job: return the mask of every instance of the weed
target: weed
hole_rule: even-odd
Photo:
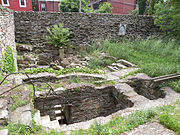
[[[76,87],[75,89],[74,87],[74,91],[78,92],[82,89],[80,87]]]
[[[11,108],[13,112],[16,108],[23,106],[27,104],[29,102],[26,100],[19,99],[21,98],[17,95],[14,95],[12,96],[11,97],[13,101],[12,108]]]
[[[114,85],[115,83],[115,81],[111,81],[113,80],[109,81],[95,81],[91,83],[95,84],[93,85],[100,86],[104,84],[109,84]]]
[[[164,125],[170,129],[179,133],[180,135],[180,121],[179,121],[175,119],[168,113],[162,113],[159,118],[160,123]]]
[[[43,133],[42,135],[64,135],[64,132],[57,132],[53,130],[51,130],[51,131]]]
[[[140,72],[140,70],[135,70],[137,71],[133,71],[125,75],[120,77],[120,79],[126,78],[127,77],[131,75],[134,75]]]
[[[175,89],[175,91],[180,93],[180,80],[176,81],[172,81],[168,83],[168,87],[169,85],[174,91]]]
[[[67,68],[59,70],[55,70],[51,68],[33,68],[26,70],[25,73],[30,74],[35,74],[43,72],[47,72],[54,73],[57,75],[61,75],[71,73],[81,72],[82,73],[97,74],[104,74],[104,72],[97,70],[99,69],[96,69],[92,70],[94,69],[84,68]]]

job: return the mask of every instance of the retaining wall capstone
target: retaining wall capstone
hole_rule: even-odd
[[[16,51],[15,39],[14,26],[14,16],[13,11],[7,8],[5,8],[0,5],[0,59],[2,59],[4,53],[7,46],[10,45],[13,51],[15,65],[17,70],[17,66]]]

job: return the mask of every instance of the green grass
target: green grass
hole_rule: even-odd
[[[117,43],[111,42],[107,40],[103,41],[99,46],[99,43],[97,44],[92,45],[92,46],[87,53],[91,54],[103,52],[109,54],[107,55],[114,56],[117,60],[120,59],[124,59],[129,61],[141,68],[141,72],[143,72],[147,74],[152,77],[168,74],[175,73],[180,73],[180,45],[174,41],[164,41],[156,39],[149,39],[143,40],[137,39],[139,40],[132,41],[124,40],[120,43]]]
[[[19,124],[15,124],[11,122],[6,126],[0,129],[7,129],[9,130],[9,134],[12,135],[64,135],[64,133],[62,132],[57,132],[53,130],[48,131],[44,131],[41,126],[36,125],[34,121],[32,122],[32,126],[31,128],[25,125]]]
[[[146,110],[138,110],[131,114],[127,117],[118,116],[114,117],[111,121],[110,120],[107,124],[103,125],[99,122],[95,122],[89,129],[85,130],[82,129],[73,131],[72,130],[71,135],[80,135],[78,134],[85,135],[115,135],[120,134],[126,131],[129,131],[137,126],[145,124],[147,122],[151,122],[155,120],[155,119],[159,120],[161,124],[162,124],[168,128],[173,130],[174,131],[179,133],[180,119],[180,111],[176,109],[175,105],[180,107],[180,100],[174,105],[168,105],[160,107],[153,108]]]
[[[174,103],[174,107],[173,109],[169,109],[169,111],[161,111],[163,112],[159,114],[159,122],[168,128],[174,131],[179,134],[180,134],[180,100],[178,100]]]
[[[1,73],[0,74],[0,82],[4,79],[4,75],[3,77]],[[1,84],[7,84],[9,82],[7,80],[3,80],[5,81]]]
[[[126,78],[127,76],[134,75],[141,72],[139,71],[141,70],[135,70],[137,71],[133,71],[125,75],[120,77],[120,79]]]
[[[10,122],[8,125],[3,128],[4,129],[8,129],[10,134],[11,135],[32,135],[32,134],[36,135],[41,133],[42,129],[39,125],[38,127],[33,121],[32,128],[29,127],[25,125],[19,124],[15,124]]]
[[[74,73],[78,72],[92,74],[104,74],[104,72],[100,71],[97,69],[82,68],[67,68],[59,70],[55,70],[51,68],[32,68],[27,70],[26,69],[25,73],[30,74],[35,74],[43,72],[47,72],[54,73],[57,75],[61,75],[70,73]]]
[[[152,121],[155,115],[157,114],[156,111],[152,110],[143,110],[139,111],[136,111],[136,112],[129,115],[128,118],[127,118],[120,116],[115,117],[115,118],[106,124],[104,125],[99,124],[101,123],[96,122],[92,125],[91,126],[88,130],[76,130],[71,132],[71,135],[77,135],[81,134],[84,135],[88,134],[99,135],[116,135],[122,133],[126,131],[128,131],[135,127],[139,125],[141,125],[149,121]]]
[[[179,92],[180,94],[180,80],[176,81],[172,81],[170,83],[169,81],[167,85],[171,87],[171,88],[177,92]]]
[[[159,118],[160,123],[167,127],[168,128],[180,134],[180,121],[176,120],[178,119],[173,118],[173,116],[172,116],[168,113],[162,113]]]
[[[11,97],[13,101],[13,103],[11,109],[13,111],[17,108],[25,105],[29,103],[28,102],[27,100],[22,100],[19,96],[15,95],[11,96]]]

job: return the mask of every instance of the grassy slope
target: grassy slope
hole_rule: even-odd
[[[175,73],[180,73],[180,45],[174,41],[165,41],[154,39],[147,39],[145,40],[140,40],[130,41],[124,40],[123,42],[119,43],[114,43],[110,42],[107,40],[102,42],[101,45],[95,43],[90,49],[88,53],[90,56],[95,54],[96,53],[104,52],[110,55],[110,56],[114,56],[117,60],[120,59],[124,59],[129,61],[135,64],[142,69],[139,71],[147,74],[152,77]],[[180,80],[177,82],[171,82],[166,85],[168,85],[172,87],[178,92],[180,92]],[[90,63],[90,67],[98,67],[94,61],[96,61],[96,59],[92,59],[92,62]]]
[[[152,77],[173,73],[180,72],[180,45],[172,41],[166,42],[161,41],[163,40],[148,39],[146,40],[126,41],[121,42],[123,43],[112,43],[108,41],[104,41],[98,48],[96,44],[91,48],[91,52],[89,53],[100,52],[105,52],[112,56],[116,57],[118,59],[124,59],[129,61],[137,65],[141,68],[142,72],[146,73]]]

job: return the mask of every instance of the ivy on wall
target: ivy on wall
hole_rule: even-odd
[[[7,46],[5,50],[4,59],[3,60],[3,64],[2,71],[6,72],[7,73],[11,73],[16,71],[16,67],[15,66],[13,52],[11,47],[9,46]]]

